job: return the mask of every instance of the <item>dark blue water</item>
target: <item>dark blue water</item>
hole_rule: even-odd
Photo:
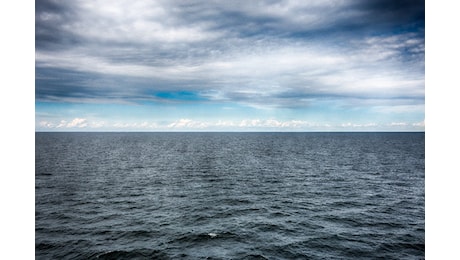
[[[425,250],[424,175],[425,154],[424,133],[36,133],[36,148],[35,235],[37,259],[358,259],[423,259]]]

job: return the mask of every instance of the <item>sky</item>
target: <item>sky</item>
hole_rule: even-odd
[[[84,0],[72,1],[36,0],[35,5],[35,131],[425,131],[425,2],[414,0],[393,1],[389,0],[233,1],[126,1]]]

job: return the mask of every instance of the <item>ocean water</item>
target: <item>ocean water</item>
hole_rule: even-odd
[[[423,259],[425,250],[425,200],[424,179],[425,151],[425,133],[36,133],[35,200],[35,254],[37,259],[377,259]]]

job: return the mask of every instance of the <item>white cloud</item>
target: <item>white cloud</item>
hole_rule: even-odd
[[[353,129],[357,128],[364,129],[378,129],[379,127],[379,125],[375,123],[367,123],[363,124],[357,123],[346,122],[348,123],[344,123],[340,124],[340,127],[345,128]]]
[[[52,123],[47,121],[40,121],[39,124],[40,127],[45,128],[53,128],[56,126]]]
[[[214,130],[251,130],[249,129],[258,130],[256,129],[263,130],[274,129],[285,130],[292,129],[292,130],[305,128],[312,127],[330,127],[327,125],[322,125],[300,120],[295,120],[283,121],[272,119],[268,119],[264,120],[260,119],[227,120],[209,121],[204,121],[188,119],[180,119],[169,124],[165,127],[172,129],[184,129],[182,130],[192,129],[205,130],[203,129]],[[163,128],[160,125],[159,128]]]
[[[424,120],[420,122],[413,123],[412,126],[419,127],[423,127],[424,129],[425,125],[425,121]]]
[[[111,129],[116,129],[135,130],[153,130],[158,129],[159,125],[156,123],[148,122],[144,121],[142,122],[128,122],[130,123],[117,122],[110,125],[104,124],[104,127]]]
[[[133,122],[117,122],[93,121],[80,118],[75,118],[69,122],[65,120],[60,120],[59,122],[45,121],[39,121],[37,124],[37,130],[56,130],[58,131],[68,129],[93,130],[100,131],[115,131],[119,130],[128,131],[370,131],[413,130],[423,130],[425,126],[424,121],[420,122],[393,122],[386,124],[380,124],[373,122],[363,123],[349,122],[336,124],[303,120],[258,119],[226,120],[199,120],[184,118],[168,122],[151,122],[147,121]]]
[[[75,128],[86,128],[89,126],[93,126],[98,124],[96,123],[92,124],[88,124],[87,120],[83,118],[75,118],[69,122],[66,120],[61,120],[58,122],[43,121],[39,121],[38,124],[39,128],[44,129],[56,129]]]
[[[83,128],[88,126],[87,121],[86,119],[82,118],[76,118],[74,119],[65,126],[68,128],[75,128],[73,127]]]
[[[177,24],[168,6],[159,1],[131,1],[121,0],[115,1],[99,0],[97,1],[85,1],[81,3],[79,13],[79,19],[66,25],[68,31],[93,41],[109,42],[150,43],[156,42],[165,43],[179,43],[201,41],[205,39],[211,39],[219,35],[204,28],[202,24],[189,24],[183,25]]]
[[[179,119],[181,120],[174,121],[174,122],[167,125],[167,128],[176,129],[202,129],[206,128],[210,126],[209,123],[200,121],[196,121],[189,119]]]
[[[66,127],[67,123],[65,120],[61,120],[57,126],[55,127],[57,128],[61,128]]]
[[[106,123],[103,121],[93,121],[95,122],[91,122],[89,125],[90,128],[102,128],[106,126]]]
[[[409,124],[405,122],[393,122],[388,125],[393,126],[406,126]]]

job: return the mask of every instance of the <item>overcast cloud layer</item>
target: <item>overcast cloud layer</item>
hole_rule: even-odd
[[[331,1],[241,1],[71,1],[37,0],[35,17],[36,49],[36,130],[121,130],[235,130],[239,131],[252,130],[289,131],[328,130],[424,130],[425,18],[424,1],[355,0]]]

